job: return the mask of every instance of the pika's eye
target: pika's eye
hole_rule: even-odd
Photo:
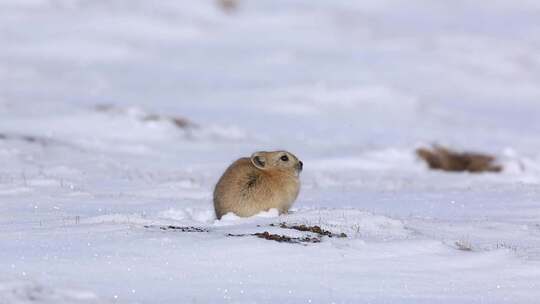
[[[288,156],[286,155],[284,155],[280,157],[281,160],[285,162],[289,160]]]

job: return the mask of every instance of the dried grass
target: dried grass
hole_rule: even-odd
[[[457,152],[441,146],[434,145],[432,149],[420,148],[416,150],[416,154],[427,163],[430,168],[436,170],[440,170],[452,172],[463,172],[463,171],[476,173],[485,172],[499,172],[503,169],[501,165],[495,164],[495,157],[486,154],[467,152]]]

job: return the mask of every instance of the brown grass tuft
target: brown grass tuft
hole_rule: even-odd
[[[323,236],[333,237],[344,238],[348,236],[344,233],[341,233],[337,234],[323,229],[319,226],[294,225],[288,225],[288,224],[284,222],[279,225],[280,228],[297,230],[299,231],[306,232],[310,232]],[[274,224],[270,224],[270,226],[275,226]]]
[[[238,237],[255,236],[262,239],[274,241],[282,243],[300,244],[307,243],[320,243],[321,241],[320,237],[312,237],[308,236],[298,237],[290,237],[285,235],[273,234],[266,231],[261,233],[245,234],[227,234],[228,237]]]
[[[189,129],[196,128],[199,126],[188,119],[177,116],[162,115],[153,113],[145,113],[136,118],[144,122],[164,122],[172,124],[176,127],[182,129]],[[118,114],[122,114],[126,115],[128,113],[128,109],[116,107],[116,106],[108,104],[101,104],[94,107],[97,112],[112,113]]]
[[[427,163],[431,169],[453,172],[460,172],[464,171],[476,173],[485,172],[499,172],[503,170],[502,166],[495,164],[495,157],[485,154],[466,152],[456,152],[442,146],[434,145],[432,150],[425,148],[420,148],[416,150],[416,154]]]
[[[217,0],[217,3],[218,7],[226,13],[232,13],[238,9],[239,5],[239,0]]]

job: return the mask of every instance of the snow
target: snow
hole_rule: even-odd
[[[386,1],[241,0],[237,11],[223,13],[214,1],[64,0],[2,0],[0,8],[0,304],[65,303],[537,303],[540,296],[540,80],[540,7],[537,1],[454,1],[450,2]],[[274,209],[246,219],[229,214],[219,221],[213,216],[212,188],[230,162],[259,150],[287,149],[303,160],[302,191],[290,214],[279,216]],[[433,144],[494,154],[505,169],[501,174],[450,173],[431,171],[413,154],[416,148]],[[260,239],[250,234],[266,231],[300,238],[307,233],[275,226],[282,223],[316,225],[335,233],[346,233],[346,238],[323,237],[321,243],[289,244]],[[161,226],[198,227],[204,232],[183,232]],[[180,129],[171,118],[184,118],[194,124]],[[98,110],[110,104],[112,111]]]

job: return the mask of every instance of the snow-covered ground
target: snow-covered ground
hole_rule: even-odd
[[[223,12],[214,1],[77,0],[0,0],[0,303],[426,303],[539,303],[540,287],[540,7],[539,1],[458,1],[240,0],[237,11]],[[280,217],[271,211],[246,220],[229,216],[217,222],[210,199],[214,184],[229,163],[256,150],[288,149],[303,160],[302,190],[291,214]],[[413,154],[416,148],[437,142],[458,149],[492,152],[506,168],[500,175],[432,172]],[[269,225],[281,223],[318,225],[335,233],[347,233],[347,238],[324,238],[316,244],[287,244],[251,237],[230,237],[226,235],[265,232],[304,237],[302,232]],[[185,232],[158,229],[160,225],[193,226],[208,232]],[[178,117],[193,122],[186,128],[178,128],[171,119]]]

